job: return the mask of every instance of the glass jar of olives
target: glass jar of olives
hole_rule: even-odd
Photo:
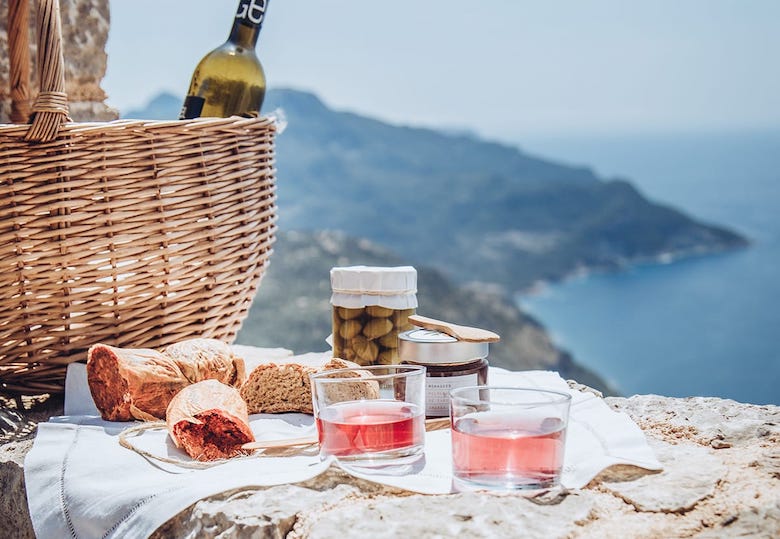
[[[333,355],[360,365],[399,364],[398,347],[398,334],[412,328],[407,318],[417,309],[416,289],[417,279],[416,269],[410,266],[388,267],[351,266],[332,268],[330,273],[332,292],[332,333]]]

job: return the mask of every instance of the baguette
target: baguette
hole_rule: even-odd
[[[169,346],[162,350],[120,348],[102,344],[93,345],[88,351],[87,374],[90,391],[102,418],[109,421],[151,420],[164,419],[166,410],[172,398],[185,387],[206,379],[214,379],[238,388],[245,380],[245,369],[243,360],[235,356],[228,345],[215,339],[192,339]]]
[[[250,428],[247,407],[238,390],[211,378],[188,386],[175,395],[168,405],[166,413],[166,422],[169,434],[177,447],[181,448],[192,458],[201,461],[224,459],[252,452],[242,448],[243,444],[255,441],[254,436]]]

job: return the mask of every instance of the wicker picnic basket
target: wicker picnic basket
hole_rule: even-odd
[[[67,99],[64,89],[59,6],[57,0],[40,0],[38,15],[38,67],[40,90],[32,109],[33,124],[0,125],[0,388],[0,392],[45,393],[62,391],[67,363],[85,359],[88,346],[99,341],[119,346],[157,348],[195,335],[232,341],[246,315],[270,258],[276,229],[274,150],[275,124],[270,118],[199,119],[183,121],[118,121],[99,123],[72,123],[67,117]],[[11,42],[13,34],[25,36],[27,21],[17,15],[26,0],[12,0],[9,12],[9,46],[12,62],[29,43]],[[11,70],[12,91],[18,115],[15,95],[25,93],[19,82],[29,78],[29,62],[17,60]]]

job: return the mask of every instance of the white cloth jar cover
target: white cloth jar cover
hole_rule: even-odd
[[[330,273],[332,293],[331,300],[331,305],[349,308],[359,308],[376,305],[387,308],[400,310],[417,308],[418,304],[416,299],[417,285],[417,272],[413,266],[385,267],[352,266],[332,268]]]

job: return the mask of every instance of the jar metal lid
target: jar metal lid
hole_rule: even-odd
[[[458,364],[467,363],[488,357],[489,346],[488,342],[472,342],[460,341],[451,336],[441,332],[432,330],[417,328],[399,334],[399,356],[401,361],[411,361],[416,363],[445,364]]]

